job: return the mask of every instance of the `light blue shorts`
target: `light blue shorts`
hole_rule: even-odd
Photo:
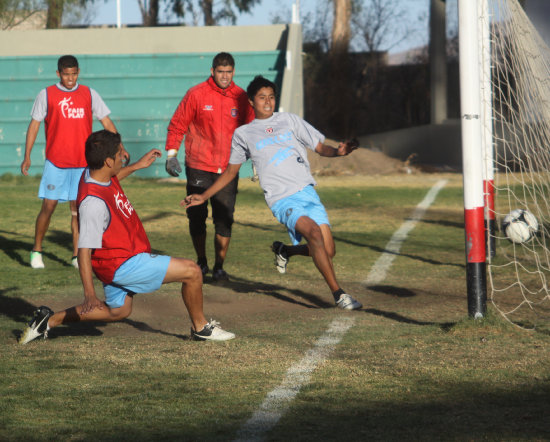
[[[112,284],[104,284],[105,300],[106,304],[112,308],[117,308],[123,306],[126,296],[138,293],[150,293],[160,288],[165,277],[171,257],[163,255],[158,255],[146,253],[141,253],[129,259],[120,266],[115,273]]]
[[[317,193],[312,185],[308,186],[296,193],[280,200],[275,203],[271,208],[273,214],[281,224],[286,226],[291,240],[294,245],[299,244],[302,238],[301,234],[295,230],[295,226],[298,219],[303,216],[309,217],[319,225],[326,224],[330,226],[328,216],[324,207],[319,198]]]
[[[55,200],[60,202],[75,201],[77,197],[79,182],[84,168],[59,168],[46,159],[44,166],[42,177],[39,188],[38,197],[42,199],[46,199]]]

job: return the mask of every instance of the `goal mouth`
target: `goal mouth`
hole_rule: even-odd
[[[487,0],[486,16],[478,18],[489,22],[489,48],[485,47],[480,50],[490,53],[490,95],[484,94],[481,105],[491,109],[489,116],[482,124],[482,130],[493,135],[487,149],[493,150],[484,156],[491,159],[486,163],[486,174],[494,173],[494,209],[490,209],[496,228],[488,233],[495,246],[494,256],[488,253],[488,298],[496,310],[511,322],[521,327],[531,328],[541,321],[550,321],[550,290],[547,283],[550,278],[550,244],[549,237],[550,215],[550,50],[533,25],[517,0]],[[516,226],[505,221],[515,210],[526,214]]]

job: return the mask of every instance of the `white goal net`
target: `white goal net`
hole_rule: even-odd
[[[517,0],[488,0],[487,17],[479,17],[489,21],[491,65],[492,118],[481,125],[492,125],[494,156],[495,211],[496,227],[494,234],[495,256],[488,255],[488,298],[496,309],[511,322],[522,327],[531,328],[550,319],[550,74],[550,50],[533,25]],[[527,211],[534,215],[539,227],[529,229],[529,220],[522,217],[506,230],[502,225],[506,215],[517,209]]]

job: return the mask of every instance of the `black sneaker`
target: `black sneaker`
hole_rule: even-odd
[[[48,333],[48,320],[54,313],[51,309],[45,306],[42,306],[35,310],[33,319],[30,321],[28,326],[20,337],[19,340],[19,344],[25,344],[33,340],[42,335],[46,340]]]
[[[289,259],[286,250],[286,246],[282,242],[276,241],[272,244],[271,248],[275,255],[275,264],[278,271],[282,274],[286,273],[286,269]]]
[[[211,321],[205,325],[201,331],[197,332],[191,328],[191,335],[194,340],[205,341],[203,340],[222,341],[230,340],[235,338],[235,334],[222,329],[217,321],[211,319]]]
[[[219,268],[215,270],[214,269],[212,276],[213,280],[216,282],[222,282],[230,280],[228,275],[223,268]]]
[[[203,277],[207,275],[210,271],[210,270],[207,264],[202,264],[198,262],[197,261],[197,266],[198,264],[200,268],[202,273]]]

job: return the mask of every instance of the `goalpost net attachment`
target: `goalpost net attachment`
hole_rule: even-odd
[[[488,38],[482,39],[482,51],[490,54],[489,89],[480,93],[483,108],[490,109],[482,120],[482,134],[492,134],[483,156],[486,162],[484,180],[494,178],[494,202],[486,205],[486,217],[494,219],[495,229],[488,231],[488,243],[494,243],[494,253],[487,253],[487,283],[488,299],[495,309],[509,321],[521,327],[531,328],[550,319],[550,49],[533,25],[517,0],[479,0],[485,2],[485,8],[478,18],[487,25]],[[511,242],[512,232],[507,233],[503,226],[506,216],[517,209],[528,211],[536,218],[536,232],[532,225],[530,233]],[[524,218],[517,222],[530,221]]]

